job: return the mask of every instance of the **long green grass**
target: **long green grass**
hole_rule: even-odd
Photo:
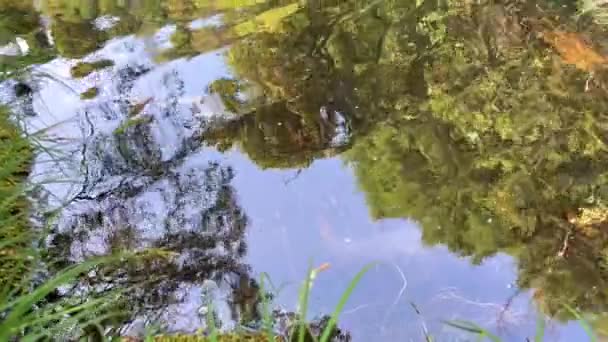
[[[101,265],[124,258],[124,256],[115,256],[91,260],[63,270],[49,277],[43,277],[44,263],[39,253],[40,232],[33,230],[30,225],[28,200],[26,195],[28,187],[27,180],[32,160],[41,145],[36,140],[36,135],[27,136],[22,133],[6,107],[0,107],[0,341],[37,341],[45,338],[72,337],[81,335],[88,327],[95,326],[112,315],[111,308],[118,293],[114,292],[99,297],[81,298],[67,298],[50,300],[49,296],[62,286],[76,282],[81,275],[92,270]]]

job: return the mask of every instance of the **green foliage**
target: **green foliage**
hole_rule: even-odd
[[[72,330],[77,336],[84,333],[81,329],[91,325],[97,325],[115,314],[107,312],[112,307],[114,298],[107,296],[100,298],[90,298],[80,301],[63,300],[57,303],[44,303],[44,299],[62,285],[70,284],[80,275],[91,270],[96,266],[111,259],[98,259],[82,263],[62,271],[42,284],[32,289],[29,293],[21,292],[5,292],[0,301],[0,310],[5,312],[0,323],[0,339],[6,341],[18,337],[24,341],[34,341],[44,338],[53,338],[63,333],[62,329]],[[27,279],[22,273],[16,276],[26,281]]]
[[[24,341],[34,341],[62,336],[78,336],[84,333],[87,327],[101,323],[113,316],[113,305],[118,293],[112,292],[106,295],[82,299],[76,297],[67,299],[51,300],[52,295],[60,286],[71,284],[81,275],[104,263],[115,261],[120,257],[91,260],[61,271],[45,280],[36,273],[42,262],[35,246],[38,236],[30,227],[28,202],[25,197],[26,181],[31,160],[35,152],[37,136],[24,137],[12,120],[6,107],[1,109],[0,116],[0,252],[0,341],[7,341],[17,339]]]

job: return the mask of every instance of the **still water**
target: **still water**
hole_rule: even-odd
[[[33,221],[51,231],[45,250],[58,267],[111,252],[161,249],[170,256],[126,265],[105,277],[91,277],[78,287],[77,292],[127,287],[129,316],[121,332],[137,336],[148,324],[160,324],[166,332],[193,332],[204,326],[211,309],[225,330],[259,324],[260,278],[271,280],[272,306],[285,313],[297,310],[298,290],[309,266],[330,265],[314,281],[309,313],[311,319],[331,313],[353,276],[368,264],[375,263],[349,300],[338,325],[356,341],[423,341],[427,333],[442,342],[474,338],[443,323],[455,319],[471,321],[513,342],[533,338],[538,320],[547,320],[547,341],[574,341],[589,339],[564,305],[578,309],[601,331],[608,311],[608,182],[608,102],[605,69],[608,58],[607,32],[599,8],[584,9],[569,1],[302,1],[293,3],[269,1],[16,1],[0,1],[0,53],[7,68],[26,70],[2,82],[2,100],[13,108],[30,134],[45,129],[44,149],[36,158],[30,178],[37,185],[32,194]]]

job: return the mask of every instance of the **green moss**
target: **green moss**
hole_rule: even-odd
[[[87,76],[93,72],[99,70],[109,67],[113,66],[114,62],[110,60],[105,59],[103,60],[97,61],[89,63],[90,62],[80,62],[74,66],[71,70],[71,74],[73,78],[82,78]]]
[[[96,87],[91,87],[84,92],[80,94],[80,98],[84,100],[92,99],[98,96],[99,92],[99,89]]]

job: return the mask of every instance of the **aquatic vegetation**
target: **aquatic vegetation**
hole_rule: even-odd
[[[92,99],[98,96],[99,92],[99,88],[95,87],[91,87],[84,92],[80,94],[80,98],[84,100]]]
[[[55,44],[56,48],[60,55],[70,58],[81,58],[101,47],[105,39],[100,31],[96,30],[92,22],[70,22],[59,19],[53,20],[52,29],[54,33]]]
[[[113,66],[114,62],[111,60],[103,59],[105,60],[101,60],[92,62],[80,62],[71,68],[71,74],[73,78],[83,78],[96,71]]]

